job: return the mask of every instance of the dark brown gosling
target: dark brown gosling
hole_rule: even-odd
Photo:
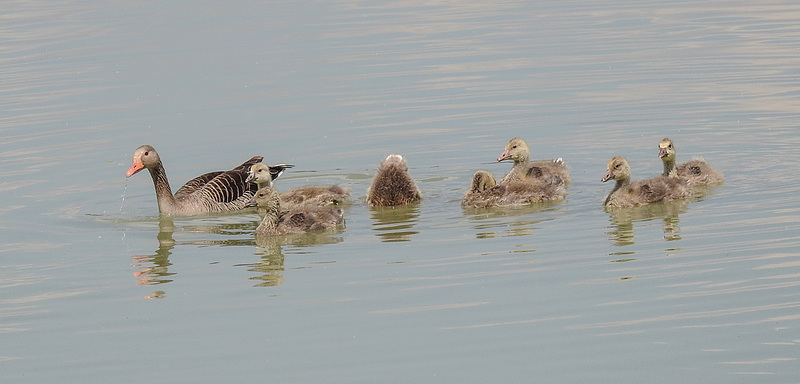
[[[393,154],[386,157],[379,166],[377,172],[367,193],[367,204],[372,207],[381,207],[405,205],[417,202],[421,200],[421,194],[414,181],[409,174],[406,160],[401,155]]]

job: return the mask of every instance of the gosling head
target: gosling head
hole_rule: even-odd
[[[658,156],[664,161],[673,161],[676,153],[673,142],[669,138],[664,138],[659,144],[659,149]]]
[[[607,164],[607,169],[605,174],[601,181],[601,182],[605,182],[612,179],[619,181],[624,180],[628,180],[630,177],[630,167],[627,161],[624,157],[620,156],[616,156],[611,159]]]
[[[505,147],[505,151],[501,154],[497,161],[512,160],[516,163],[525,162],[529,159],[530,153],[529,148],[526,143],[523,139],[517,137],[510,140]]]
[[[278,193],[273,187],[264,187],[257,190],[246,206],[249,207],[256,207],[264,209],[268,211],[280,211],[280,198]]]
[[[253,182],[260,186],[268,187],[272,187],[272,183],[273,179],[268,165],[262,162],[260,162],[252,165],[248,173],[248,178],[247,176],[246,182]]]

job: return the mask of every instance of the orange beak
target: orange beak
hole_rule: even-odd
[[[132,163],[131,167],[129,169],[126,174],[126,177],[129,177],[136,173],[137,173],[143,169],[145,169],[140,157],[134,157]]]

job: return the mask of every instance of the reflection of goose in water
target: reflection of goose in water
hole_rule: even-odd
[[[256,254],[260,258],[257,262],[250,265],[249,272],[255,272],[259,275],[249,277],[249,280],[254,280],[258,282],[255,286],[259,287],[278,286],[282,284],[284,279],[284,267],[285,257],[282,252],[282,246],[278,244],[267,247],[261,247],[257,249]]]
[[[386,242],[410,241],[412,236],[420,232],[412,229],[418,221],[419,213],[419,204],[413,204],[404,206],[376,208],[371,208],[371,218],[374,222],[372,225],[374,231],[378,232],[376,235]]]
[[[283,260],[283,253],[287,253],[286,247],[290,247],[288,253],[306,253],[311,252],[303,249],[318,245],[339,243],[344,239],[328,232],[270,236],[253,239],[252,234],[255,227],[260,221],[250,220],[239,222],[241,217],[255,217],[257,216],[210,216],[199,218],[184,218],[177,227],[173,218],[164,215],[158,218],[159,231],[156,236],[159,245],[153,255],[136,255],[131,257],[137,270],[134,274],[139,285],[158,285],[173,282],[178,276],[168,269],[173,265],[169,259],[175,247],[188,246],[258,246],[256,254],[262,256],[262,261],[252,264],[253,271],[263,271],[273,277],[266,276],[262,279],[275,282],[275,271],[283,271],[282,261],[278,265],[277,260]],[[146,296],[149,298],[165,297],[164,291]],[[177,231],[182,239],[175,240],[174,235]],[[210,236],[223,238],[211,239]],[[195,239],[183,240],[188,237]]]
[[[721,183],[724,179],[723,175],[714,169],[706,162],[701,158],[696,158],[680,165],[676,166],[676,152],[674,144],[670,139],[664,138],[659,144],[659,149],[658,156],[662,159],[663,165],[663,176],[684,179],[692,186],[714,184]]]
[[[605,207],[606,212],[610,213],[611,231],[607,233],[614,244],[618,246],[634,245],[634,223],[639,222],[645,222],[660,218],[662,221],[662,228],[664,239],[671,241],[674,240],[680,240],[679,215],[686,212],[690,199],[679,199],[681,200],[666,201],[634,207]]]
[[[543,212],[557,210],[559,205],[563,205],[563,200],[558,200],[554,201],[546,201],[531,205],[513,206],[499,206],[484,208],[477,208],[467,207],[463,208],[463,212],[469,224],[477,231],[475,234],[476,238],[490,238],[512,236],[520,236],[532,234],[538,224],[551,219],[542,219],[541,216],[530,216]]]
[[[168,269],[172,264],[169,260],[172,250],[175,245],[175,241],[173,238],[175,227],[172,219],[162,216],[159,220],[159,232],[157,235],[159,246],[153,255],[141,255],[133,256],[133,263],[140,269],[133,274],[137,279],[138,285],[156,285],[174,281],[169,277],[175,274],[169,272]]]
[[[384,159],[380,164],[371,184],[367,192],[367,204],[371,207],[385,207],[405,205],[417,202],[421,200],[421,194],[414,181],[409,174],[407,162],[401,155],[391,154]]]
[[[196,246],[206,246],[211,245],[224,246],[253,245],[253,238],[203,239],[175,241],[174,236],[176,227],[172,218],[168,216],[160,216],[158,219],[159,231],[156,236],[159,246],[153,255],[137,255],[132,257],[134,263],[139,270],[134,273],[140,285],[155,285],[173,282],[175,273],[168,271],[172,264],[169,258],[173,250],[177,246],[191,245]],[[206,234],[231,236],[244,235],[252,232],[253,222],[241,223],[231,221],[230,217],[219,216],[205,217],[201,220],[195,219],[187,219],[188,223],[180,227],[180,233],[189,236],[193,234]],[[210,223],[212,219],[222,222]]]
[[[678,178],[658,177],[631,183],[630,179],[631,175],[630,167],[626,159],[621,156],[617,156],[608,161],[606,173],[601,181],[605,182],[612,179],[616,181],[615,185],[604,201],[604,205],[615,207],[633,207],[661,201],[666,201],[686,198],[691,195],[690,189],[684,180]]]
[[[314,252],[307,248],[325,244],[335,244],[343,241],[342,237],[323,232],[266,236],[257,237],[255,241],[257,245],[255,255],[261,257],[258,261],[249,265],[248,271],[259,274],[248,278],[259,282],[254,285],[258,287],[277,286],[284,282],[284,266],[285,258],[284,253],[309,253]]]
[[[339,205],[344,203],[348,200],[350,193],[347,189],[337,185],[325,186],[316,186],[312,185],[295,188],[280,194],[281,208],[287,210],[306,205],[315,206],[322,206]],[[263,163],[256,163],[250,167],[247,181],[256,183],[261,188],[273,185],[272,181],[276,178],[275,174],[287,166],[282,164],[278,166],[268,166]]]
[[[155,188],[159,212],[166,215],[194,215],[212,212],[230,212],[242,209],[256,190],[256,186],[246,182],[247,173],[251,165],[261,161],[262,157],[256,156],[235,168],[231,170],[206,173],[191,180],[173,194],[170,187],[165,170],[158,154],[152,146],[142,145],[134,152],[132,164],[125,176],[129,177],[145,168],[150,172]]]

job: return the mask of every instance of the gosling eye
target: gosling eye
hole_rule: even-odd
[[[511,147],[513,148],[511,149],[516,149],[517,147],[517,145],[515,145]]]
[[[144,152],[144,156],[148,156],[149,155],[149,151],[145,151],[147,152]]]
[[[614,168],[617,169],[619,169],[621,165],[622,164],[615,164]]]

